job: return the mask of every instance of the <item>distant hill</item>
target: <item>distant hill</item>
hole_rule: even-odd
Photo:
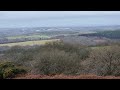
[[[44,33],[59,31],[60,32],[64,32],[62,31],[67,32],[69,31],[74,32],[85,32],[94,31],[92,32],[105,31],[116,30],[120,30],[120,25],[113,25],[109,26],[88,26],[84,27],[80,26],[74,27],[70,26],[72,27],[26,27],[22,28],[24,27],[20,28],[0,28],[0,36],[3,37],[12,36],[21,35],[25,35],[37,33],[46,32]]]
[[[96,33],[85,34],[81,34],[78,36],[87,36],[88,37],[92,36],[95,37],[93,36],[100,37],[104,37],[112,39],[120,39],[120,30],[115,30],[111,31],[100,31]]]

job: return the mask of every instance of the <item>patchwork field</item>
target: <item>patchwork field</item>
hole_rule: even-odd
[[[45,40],[33,41],[20,42],[16,43],[10,43],[4,44],[0,44],[0,46],[10,46],[8,47],[17,46],[28,46],[39,45],[43,45],[48,42],[59,41],[59,39],[53,39],[49,40]]]

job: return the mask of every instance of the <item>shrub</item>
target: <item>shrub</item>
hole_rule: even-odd
[[[0,66],[0,78],[4,78],[3,79],[7,78],[11,78],[15,76],[16,74],[25,73],[27,71],[23,68],[19,67],[18,68],[16,64],[15,66],[13,62],[3,62],[5,63],[1,63]]]
[[[11,78],[15,76],[17,74],[25,73],[26,71],[24,69],[16,68],[8,68],[6,69],[5,69],[3,74],[3,78]]]
[[[5,78],[9,78],[14,76],[14,72],[12,68],[8,68],[4,70],[3,75],[4,80]]]
[[[0,68],[3,69],[10,67],[14,67],[14,64],[10,62],[4,62],[0,64]]]

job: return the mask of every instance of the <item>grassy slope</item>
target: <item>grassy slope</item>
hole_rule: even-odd
[[[25,46],[30,45],[28,46],[39,45],[44,45],[45,43],[59,40],[60,39],[52,39],[50,40],[45,40],[33,41],[20,42],[16,43],[12,43],[4,44],[0,44],[0,46],[11,46],[9,47],[14,46],[18,46],[16,45],[21,46]]]

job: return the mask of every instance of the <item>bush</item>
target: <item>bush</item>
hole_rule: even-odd
[[[15,76],[17,74],[25,73],[26,71],[24,69],[16,68],[8,68],[6,69],[5,69],[3,74],[3,78],[11,78]]]
[[[15,76],[17,74],[25,73],[26,71],[26,70],[20,67],[18,67],[15,65],[13,64],[15,63],[9,62],[3,62],[5,63],[1,63],[0,66],[0,78],[6,79],[7,78],[11,78]]]
[[[10,67],[14,67],[14,64],[10,62],[4,62],[0,64],[0,69],[4,69]]]
[[[4,70],[3,75],[4,80],[6,78],[10,78],[14,76],[14,70],[12,68],[8,68]]]

